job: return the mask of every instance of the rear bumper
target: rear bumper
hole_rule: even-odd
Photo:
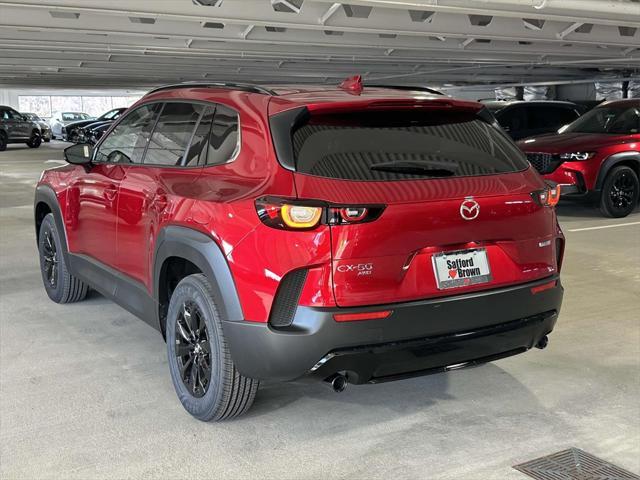
[[[259,379],[292,380],[307,376],[325,378],[337,372],[346,372],[351,383],[373,383],[441,371],[493,360],[523,352],[535,345],[553,329],[561,306],[563,289],[558,278],[556,286],[533,294],[531,288],[557,279],[553,277],[522,285],[440,299],[355,309],[327,309],[298,307],[293,325],[285,330],[274,330],[268,324],[247,322],[224,322],[224,329],[235,364],[242,375]],[[376,311],[392,308],[393,314],[386,319],[349,322],[335,322],[333,313]]]

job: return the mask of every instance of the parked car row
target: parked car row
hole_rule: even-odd
[[[67,140],[67,126],[73,123],[90,120],[94,120],[95,117],[93,117],[85,113],[79,112],[71,112],[55,111],[49,121],[52,133],[54,139],[58,139]]]
[[[65,126],[63,139],[73,143],[94,143],[102,135],[96,133],[105,131],[99,127],[109,126],[125,112],[127,108],[116,108],[105,113],[99,117],[81,120],[69,123]]]
[[[42,129],[38,122],[32,120],[10,107],[0,105],[0,151],[6,150],[8,144],[13,143],[25,143],[31,148],[38,148],[42,141]]]

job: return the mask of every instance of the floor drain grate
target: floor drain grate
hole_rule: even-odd
[[[639,476],[576,448],[571,448],[515,466],[513,468],[537,480],[640,480]]]

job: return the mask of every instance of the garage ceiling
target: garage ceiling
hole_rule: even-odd
[[[344,2],[317,0],[15,0],[8,2],[0,1],[0,83],[19,85],[108,86],[145,86],[191,80],[334,83],[348,75],[360,72],[367,81],[410,84],[455,85],[487,83],[500,84],[580,81],[621,77],[640,78],[640,3],[636,0],[434,0],[412,1],[388,0],[351,0]]]

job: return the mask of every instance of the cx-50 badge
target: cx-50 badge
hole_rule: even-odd
[[[374,268],[372,263],[361,263],[359,264],[343,264],[337,267],[337,270],[342,273],[352,272],[357,273],[358,276],[369,275],[373,274],[373,268]]]
[[[466,197],[462,203],[460,207],[460,213],[461,217],[465,220],[472,220],[478,217],[480,211],[480,207],[478,203],[471,197]]]

